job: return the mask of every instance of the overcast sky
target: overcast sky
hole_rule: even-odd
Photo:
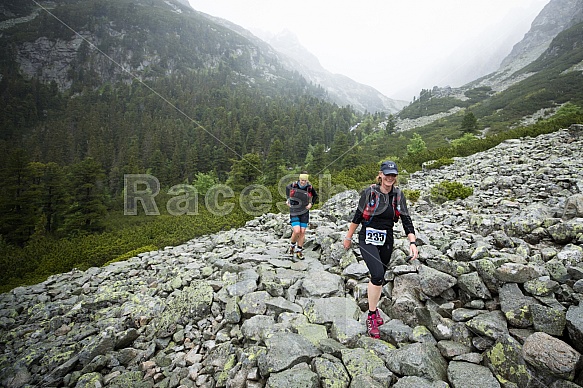
[[[474,79],[462,79],[473,71],[484,75],[497,69],[499,62],[524,35],[529,29],[532,22],[549,0],[296,0],[189,0],[192,7],[199,11],[228,20],[252,31],[278,33],[285,29],[294,33],[304,47],[317,57],[324,68],[332,72],[345,75],[361,83],[369,85],[391,98],[409,101],[422,90],[436,86],[461,86],[460,79],[466,82]]]

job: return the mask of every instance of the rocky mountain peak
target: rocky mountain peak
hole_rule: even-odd
[[[317,57],[308,51],[301,43],[293,32],[285,30],[277,34],[255,32],[278,52],[283,65],[288,69],[298,71],[308,80],[323,87],[334,102],[341,106],[350,105],[359,111],[395,113],[402,109],[409,102],[390,99],[374,88],[357,82],[344,75],[334,74],[323,68]]]
[[[552,40],[561,32],[582,21],[583,21],[583,0],[551,0],[543,9],[533,22],[530,29],[525,35],[523,39],[514,46],[510,54],[502,61],[499,71],[516,71],[538,58],[549,46]]]
[[[285,55],[295,59],[299,62],[300,66],[306,66],[313,70],[324,72],[326,71],[321,65],[317,57],[307,50],[301,43],[296,35],[291,31],[286,29],[277,34],[264,35],[263,39],[269,44]]]

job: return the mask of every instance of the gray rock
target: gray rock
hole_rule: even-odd
[[[500,306],[509,324],[515,327],[522,328],[528,327],[532,325],[532,316],[529,307],[537,302],[531,297],[525,297],[516,283],[507,283],[500,288],[499,293]]]
[[[560,287],[559,283],[546,277],[530,280],[524,283],[524,287],[525,291],[532,295],[537,296],[546,296],[550,295],[556,291]]]
[[[583,304],[580,303],[578,306],[570,306],[566,314],[566,324],[568,332],[569,337],[571,340],[573,345],[579,352],[583,353]]]
[[[550,218],[553,214],[552,210],[549,207],[539,203],[535,203],[528,206],[523,210],[508,220],[504,227],[509,236],[523,236],[527,235],[537,228],[541,226],[546,219]]]
[[[287,312],[301,314],[304,312],[301,306],[295,303],[293,303],[284,298],[280,296],[276,297],[270,298],[265,301],[265,305],[269,313],[274,315],[277,320],[280,314]]]
[[[555,336],[562,336],[566,323],[566,316],[564,310],[559,310],[544,306],[538,305],[531,305],[530,310],[532,317],[534,329],[537,331],[543,332]]]
[[[506,263],[495,269],[495,278],[503,282],[512,283],[524,283],[528,281],[539,277],[539,275],[535,268],[524,264],[514,263]]]
[[[443,381],[432,381],[425,378],[414,376],[406,376],[399,379],[393,386],[393,388],[447,388],[449,387],[447,383]]]
[[[343,295],[344,289],[344,284],[340,276],[326,271],[310,271],[303,280],[301,288],[302,292],[308,297],[320,298],[323,297]]]
[[[391,299],[391,303],[389,315],[404,322],[405,323],[410,326],[416,326],[418,323],[415,313],[416,308],[425,307],[419,299],[415,291],[420,288],[419,278],[419,274],[406,274],[395,277],[393,290]]]
[[[269,388],[279,388],[283,387],[298,388],[319,388],[319,379],[317,374],[311,371],[311,370],[307,365],[303,364],[278,373],[274,373],[270,375],[265,386]]]
[[[457,283],[457,278],[423,265],[418,269],[420,286],[423,293],[429,296],[437,296],[446,290],[452,287]]]
[[[340,359],[328,354],[323,354],[322,356],[314,358],[311,364],[312,368],[318,376],[322,388],[330,387],[347,388],[350,383],[350,377],[344,365]]]
[[[366,350],[361,348],[357,348],[353,349],[345,349],[341,351],[342,356],[342,360],[349,374],[353,379],[358,376],[363,377],[367,380],[377,381],[377,386],[380,381],[385,381],[387,387],[390,386],[390,381],[392,380],[393,374],[386,368],[383,360],[372,352]]]
[[[390,370],[399,375],[417,376],[431,380],[436,380],[447,381],[447,362],[440,353],[435,345],[427,343],[414,343],[392,352],[388,355],[386,363]]]
[[[564,342],[545,333],[537,332],[527,338],[522,349],[524,359],[537,369],[556,377],[568,380],[573,380],[578,369],[578,364],[581,358],[581,354]]]
[[[465,291],[474,298],[489,299],[491,298],[490,292],[482,280],[477,272],[470,272],[472,273],[464,274],[460,275],[458,279],[458,284],[461,289]]]
[[[316,346],[318,347],[322,341],[328,339],[328,331],[324,325],[320,325],[305,323],[295,328],[298,334],[299,334],[306,338]]]
[[[479,315],[466,322],[466,326],[477,335],[484,336],[493,340],[505,337],[509,334],[505,317],[501,311],[493,311],[491,312]]]
[[[458,361],[467,362],[475,364],[481,364],[483,360],[483,357],[481,353],[477,353],[473,352],[471,353],[467,353],[463,354],[453,357],[453,361]]]
[[[397,319],[393,319],[389,321],[384,323],[379,329],[381,334],[381,338],[386,341],[394,345],[409,342],[413,331],[410,327],[406,325],[401,321]]]
[[[243,294],[238,303],[239,308],[241,313],[245,318],[249,318],[256,315],[265,315],[267,308],[266,302],[271,299],[271,295],[266,291],[254,291]]]
[[[353,299],[338,297],[332,297],[328,298],[309,299],[304,306],[304,313],[308,318],[310,322],[318,324],[331,323],[337,320],[358,319],[360,314],[360,310]]]
[[[396,347],[389,343],[382,340],[376,339],[366,336],[361,336],[357,341],[355,345],[356,346],[372,352],[379,357],[385,362],[390,353],[396,349]]]
[[[549,272],[551,279],[561,283],[563,283],[570,278],[566,267],[560,259],[554,258],[545,263],[545,267]]]
[[[449,363],[447,374],[448,372],[448,378],[453,388],[477,387],[484,388],[499,388],[501,385],[488,368],[483,366],[465,362],[453,361]]]
[[[498,338],[498,340],[484,354],[484,363],[500,381],[501,378],[507,386],[526,387],[536,378],[528,367],[522,353],[522,346],[516,340],[509,336]]]
[[[433,335],[435,339],[440,340],[449,339],[452,337],[452,333],[453,321],[449,319],[441,317],[436,311],[430,309],[426,308],[417,308],[415,311],[419,323],[427,328]]]
[[[488,310],[460,308],[452,311],[452,317],[453,321],[458,322],[463,322],[467,321],[480,314],[486,313],[487,311]]]
[[[266,337],[265,333],[272,328],[275,322],[273,316],[257,315],[248,319],[243,323],[241,327],[241,331],[242,335],[250,340],[255,341],[259,341]]]
[[[362,323],[354,319],[347,318],[343,319],[337,319],[333,321],[330,330],[330,336],[334,339],[343,344],[351,344],[355,342],[358,337],[366,333],[366,326]]]
[[[232,298],[226,303],[225,310],[225,319],[230,323],[239,323],[242,317],[240,308],[239,307],[239,302],[238,298]]]
[[[547,231],[554,241],[559,244],[566,244],[571,242],[576,241],[577,237],[583,230],[583,218],[574,218],[566,221],[558,223],[547,228]]]
[[[492,261],[487,259],[479,259],[471,263],[480,276],[481,279],[491,292],[497,292],[499,285],[499,281],[495,275],[496,271],[496,267]]]
[[[569,197],[565,203],[565,207],[563,209],[563,214],[561,218],[565,220],[569,220],[573,218],[583,218],[583,193],[578,193],[580,194],[575,194]]]
[[[437,346],[442,356],[447,359],[451,359],[457,356],[471,352],[471,347],[455,341],[443,340],[437,343]]]
[[[363,279],[367,277],[369,272],[368,267],[363,263],[354,263],[352,264],[351,264],[342,271],[342,275],[346,277],[359,280]]]
[[[294,333],[275,333],[274,335],[266,339],[267,353],[261,355],[258,361],[259,370],[263,376],[268,376],[272,373],[280,372],[293,366],[302,363],[310,363],[313,358],[321,354],[319,350],[309,341],[306,338]]]

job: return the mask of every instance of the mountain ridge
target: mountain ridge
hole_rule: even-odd
[[[200,12],[202,15],[238,33],[255,42],[258,40],[267,44],[277,52],[277,56],[286,69],[293,71],[297,71],[309,81],[324,88],[332,101],[341,106],[348,105],[361,112],[376,113],[374,112],[396,113],[406,105],[408,101],[395,100],[387,97],[373,87],[359,83],[346,76],[332,73],[322,67],[317,57],[304,48],[293,33],[285,30],[278,34],[273,35],[256,31],[255,33],[227,20]]]
[[[551,0],[541,11],[532,23],[531,28],[525,35],[523,39],[514,45],[511,52],[502,61],[498,70],[477,80],[469,83],[462,88],[469,86],[488,86],[497,91],[501,91],[524,79],[524,75],[517,74],[523,68],[534,61],[547,50],[552,41],[558,34],[583,20],[583,0]]]
[[[347,104],[353,106],[360,111],[377,112],[396,113],[409,103],[407,101],[390,99],[371,86],[359,83],[342,74],[334,74],[322,67],[318,59],[303,46],[292,32],[285,30],[270,37],[265,35],[263,39],[289,58],[288,68],[295,68],[310,81],[322,85],[332,96],[336,103],[343,105]]]

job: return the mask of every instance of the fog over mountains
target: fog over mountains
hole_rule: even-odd
[[[344,75],[334,74],[323,67],[317,57],[306,49],[291,31],[285,30],[277,34],[255,29],[250,32],[269,44],[282,55],[281,60],[287,68],[296,70],[313,83],[319,84],[327,90],[334,101],[340,104],[349,104],[360,110],[376,111],[383,110],[392,113],[399,110],[410,102],[413,97],[418,95],[421,89],[430,89],[436,86],[460,87],[488,75],[509,70],[516,71],[533,61],[547,48],[553,38],[560,32],[582,20],[583,4],[582,0],[551,0],[533,20],[529,10],[525,10],[519,19],[510,15],[501,23],[499,30],[485,30],[460,39],[460,44],[456,49],[449,51],[444,47],[443,55],[436,57],[428,57],[427,61],[432,63],[431,70],[410,80],[412,85],[424,85],[418,90],[412,90],[411,99],[393,99],[371,86],[361,84]],[[403,95],[403,90],[396,90],[390,95]]]

